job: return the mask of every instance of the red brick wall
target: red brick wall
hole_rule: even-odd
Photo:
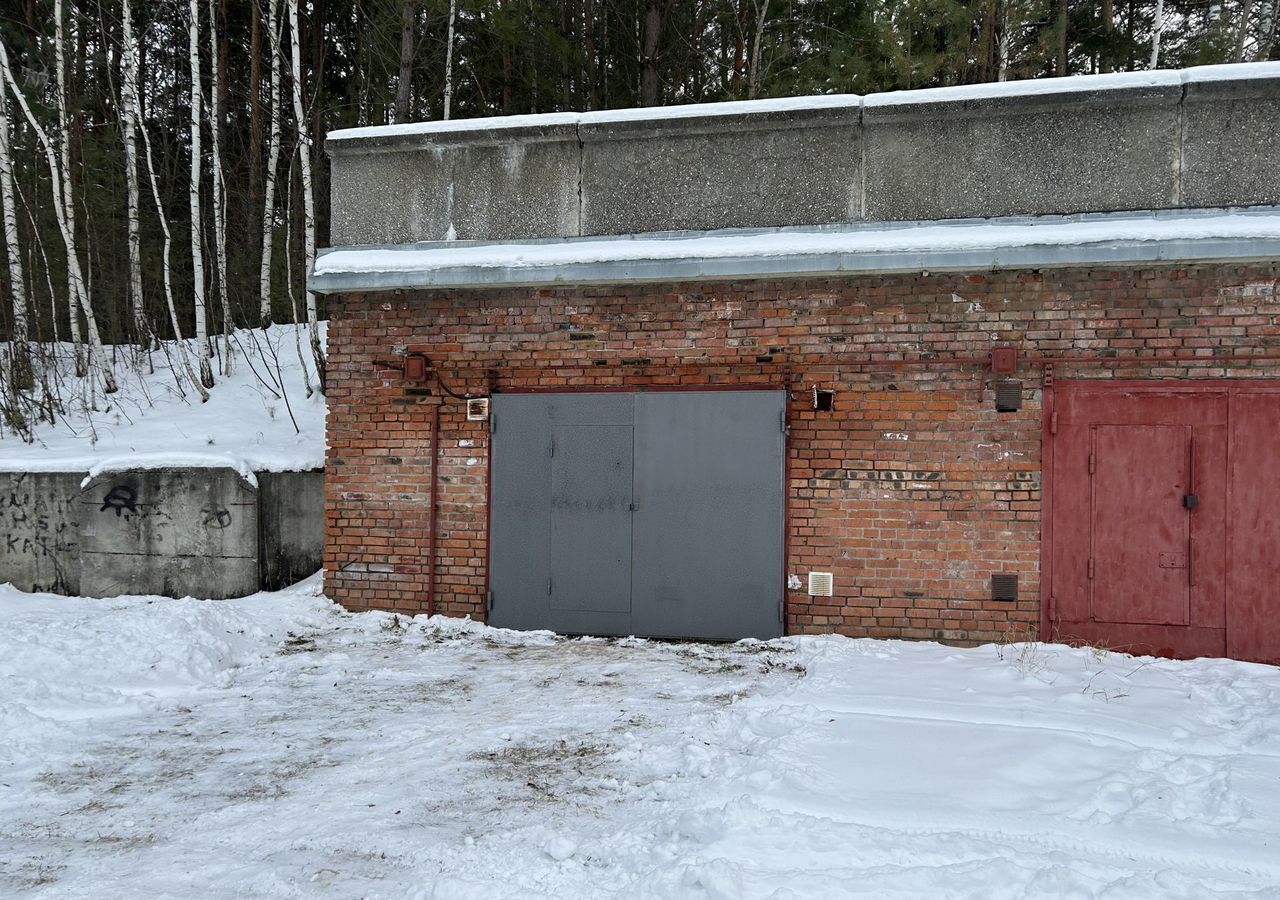
[[[1016,376],[1027,384],[1021,412],[996,413],[989,374],[980,364],[994,344],[1013,344],[1026,357],[1109,356],[1113,364],[1055,364],[1054,378],[1162,378],[1267,377],[1280,375],[1275,363],[1222,361],[1218,356],[1280,348],[1279,268],[1203,267],[1186,269],[870,277],[804,281],[459,292],[396,292],[331,298],[326,547],[326,589],[347,607],[427,611],[432,405],[440,403],[440,483],[435,607],[438,612],[485,618],[488,425],[466,421],[462,404],[432,389],[407,387],[399,368],[406,348],[425,352],[454,393],[567,388],[657,389],[677,385],[758,384],[791,386],[789,572],[833,571],[836,596],[823,599],[788,591],[788,631],[937,639],[966,644],[1037,632],[1039,622],[1041,366],[1024,364]],[[1021,576],[1018,602],[991,601],[989,579],[997,571]],[[811,410],[812,385],[837,391],[832,414]]]

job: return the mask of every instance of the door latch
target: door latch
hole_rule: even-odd
[[[1197,494],[1186,494],[1183,499],[1183,506],[1188,510],[1194,510],[1198,508],[1199,504],[1199,499]]]

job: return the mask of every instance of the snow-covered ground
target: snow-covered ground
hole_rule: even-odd
[[[169,341],[136,367],[128,347],[111,351],[120,391],[111,395],[100,394],[90,380],[73,377],[69,345],[59,345],[50,376],[66,409],[55,422],[36,425],[34,442],[27,443],[8,429],[0,433],[0,469],[30,471],[100,471],[117,467],[228,466],[246,471],[300,471],[324,466],[326,408],[322,394],[307,395],[302,359],[295,344],[299,336],[311,384],[316,384],[304,327],[277,324],[268,329],[241,329],[233,334],[234,367],[229,377],[217,373],[209,401],[204,404],[184,377],[174,374],[181,369],[175,346]]]
[[[137,597],[100,601],[0,592],[0,896],[78,898],[733,898],[1280,898],[1280,670],[1228,661],[1160,661],[1032,644],[972,649],[824,637],[717,646],[511,633],[454,620],[347,614],[323,599],[315,579],[284,592],[219,603]]]

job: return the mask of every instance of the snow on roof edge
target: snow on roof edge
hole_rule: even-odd
[[[538,241],[458,244],[439,242],[392,247],[334,248],[318,257],[312,274],[317,277],[360,274],[415,273],[470,267],[481,269],[529,269],[601,263],[640,262],[687,259],[780,258],[830,254],[937,252],[1005,249],[1032,246],[1080,246],[1121,242],[1280,239],[1280,209],[1270,207],[1247,211],[1215,211],[1180,214],[1136,214],[898,223],[860,224],[842,227],[786,228],[746,231],[659,234]]]
[[[1035,79],[865,94],[838,94],[608,110],[579,113],[569,112],[529,114],[358,127],[331,131],[325,142],[339,143],[356,140],[451,134],[536,127],[574,126],[832,108],[901,106],[919,103],[957,102],[1004,97],[1035,96],[1146,87],[1171,87],[1193,83],[1280,78],[1280,61],[1195,66],[1178,70],[1154,70]]]
[[[855,94],[832,94],[770,99],[675,105],[664,107],[644,107],[584,112],[525,114],[442,121],[438,120],[395,125],[369,126],[336,130],[327,134],[327,141],[387,138],[429,134],[446,134],[539,127],[576,126],[633,121],[662,120],[722,116],[801,110],[859,107],[863,97]]]

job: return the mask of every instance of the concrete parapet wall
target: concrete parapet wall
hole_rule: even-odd
[[[0,556],[0,579],[25,590],[107,597],[126,593],[222,599],[282,587],[316,571],[322,563],[323,472],[264,473],[256,487],[230,468],[176,468],[117,472],[94,477],[81,488],[84,473],[5,473],[4,554]]]
[[[1181,201],[1190,206],[1222,206],[1245,204],[1280,204],[1280,79],[1251,79],[1250,80],[1188,82],[1181,107],[1182,138]]]
[[[995,97],[955,103],[943,101],[866,104],[863,111],[867,221],[921,220],[1170,208],[1182,205],[1179,193],[1180,86],[1166,85],[1118,90],[1084,91],[1069,94]]]
[[[630,122],[585,123],[578,128],[582,144],[580,233],[586,235],[626,234],[660,230],[710,230],[727,226],[756,227],[798,223],[831,224],[862,216],[860,109],[855,106],[832,109],[787,110],[695,119],[648,120],[640,127]]]
[[[1272,134],[1280,115],[1280,63],[1136,73],[917,91],[868,96],[821,97],[609,112],[518,117],[347,130],[331,134],[326,145],[332,160],[332,244],[346,246],[456,240],[492,241],[690,230],[1273,204],[1280,202],[1280,144]]]
[[[330,146],[334,171],[342,174],[331,182],[331,201],[338,213],[331,219],[331,240],[336,244],[374,244],[398,242],[405,233],[422,234],[414,240],[466,239],[478,236],[504,240],[577,233],[579,219],[577,178],[564,178],[564,171],[578,172],[580,147],[574,126],[538,126],[497,131],[474,131],[415,145],[393,140],[363,143],[357,152],[344,153],[340,147]]]

